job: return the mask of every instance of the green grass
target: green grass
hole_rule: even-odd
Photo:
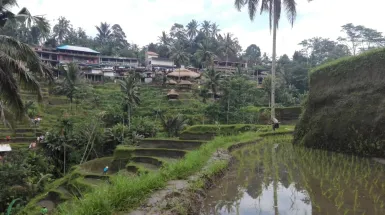
[[[128,180],[125,176],[119,175],[111,177],[111,186],[103,185],[96,188],[89,193],[85,194],[84,198],[80,200],[75,200],[70,204],[61,205],[57,214],[72,214],[76,215],[99,214],[101,215],[119,211],[127,211],[135,208],[153,192],[153,190],[163,188],[169,180],[178,179],[185,179],[201,169],[212,155],[218,148],[226,148],[237,142],[246,142],[258,139],[260,137],[254,132],[248,132],[236,136],[218,137],[204,145],[199,149],[188,153],[185,158],[170,164],[156,172],[152,172],[142,175],[133,177]]]

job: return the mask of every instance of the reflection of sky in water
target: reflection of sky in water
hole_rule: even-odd
[[[280,215],[312,215],[312,208],[311,203],[307,204],[302,200],[309,199],[306,194],[297,191],[293,183],[286,189],[282,184],[278,183],[278,188],[277,192],[278,200],[278,210]],[[273,186],[271,183],[265,190],[265,185],[260,196],[256,199],[254,199],[244,190],[239,191],[244,193],[240,200],[239,207],[239,215],[253,215],[257,214],[262,215],[275,215],[274,202],[274,193]],[[228,213],[225,206],[220,211],[217,207],[217,214],[225,215],[236,214],[236,204],[234,201],[232,212]]]

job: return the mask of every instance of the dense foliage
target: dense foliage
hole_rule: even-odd
[[[51,177],[50,173],[54,170],[54,166],[50,164],[44,155],[37,151],[20,150],[13,153],[6,157],[2,164],[0,164],[0,185],[1,189],[0,196],[0,211],[5,211],[7,207],[7,203],[10,203],[13,199],[20,198],[22,203],[26,202],[35,195],[43,190],[45,184]]]

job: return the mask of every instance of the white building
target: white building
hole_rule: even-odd
[[[156,68],[159,68],[160,70],[164,69],[168,69],[175,68],[174,61],[167,58],[160,58],[158,54],[157,53],[148,51],[145,56],[145,61],[147,69],[152,70]]]

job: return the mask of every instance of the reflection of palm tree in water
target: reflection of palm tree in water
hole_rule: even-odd
[[[277,148],[276,146],[272,148],[272,165],[274,169],[275,172],[273,174],[273,181],[274,199],[274,209],[275,215],[277,215],[279,214],[278,205],[278,196],[277,192],[278,186],[278,182],[279,178],[277,178],[277,176],[276,171],[280,171],[279,170],[275,168],[277,168],[275,156],[276,156],[275,151]]]

